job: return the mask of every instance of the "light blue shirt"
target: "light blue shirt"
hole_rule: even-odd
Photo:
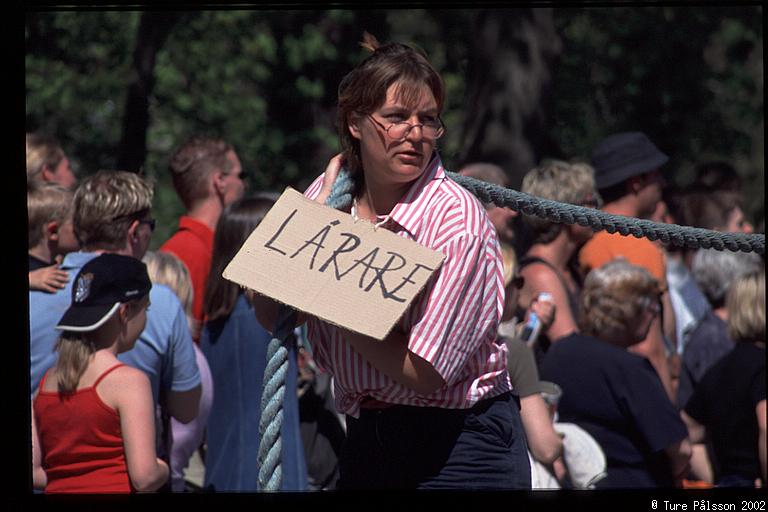
[[[677,343],[677,352],[682,354],[689,335],[711,308],[708,301],[697,285],[693,276],[683,262],[670,257],[667,262],[666,276],[670,294],[670,300],[675,315]]]
[[[133,349],[117,356],[124,363],[144,371],[150,379],[154,400],[157,405],[160,390],[188,391],[201,384],[201,379],[195,358],[193,343],[183,308],[178,298],[173,291],[163,285],[153,284],[150,294],[150,306],[147,312],[147,324]],[[96,256],[96,253],[77,252],[68,254],[60,267],[70,273],[70,279],[65,288],[53,294],[37,291],[29,291],[30,333],[31,393],[34,394],[44,373],[56,363],[57,355],[54,349],[60,333],[55,326],[70,304],[72,283],[82,266]]]

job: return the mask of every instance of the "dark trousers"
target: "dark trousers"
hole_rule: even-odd
[[[519,414],[519,400],[509,392],[499,396],[485,400],[466,410],[405,406],[394,406],[383,409],[363,409],[358,420],[347,415],[347,436],[341,452],[339,489],[530,489],[531,485],[529,462],[525,437]]]

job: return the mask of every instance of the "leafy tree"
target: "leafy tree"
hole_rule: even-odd
[[[547,135],[545,104],[544,99],[549,88],[552,61],[559,52],[561,43],[554,29],[551,8],[521,8],[515,9],[482,10],[474,13],[471,34],[477,34],[466,42],[469,48],[468,91],[466,96],[461,158],[465,163],[475,161],[491,161],[501,166],[510,175],[513,186],[518,186],[526,172],[537,164],[544,150],[558,152],[557,145]]]
[[[116,148],[121,136],[120,125],[125,103],[126,85],[140,13],[126,12],[93,12],[30,12],[26,14],[25,32],[26,50],[26,131],[44,131],[56,136],[70,156],[75,168],[81,174],[89,174],[101,168],[115,168]]]
[[[762,8],[757,6],[707,7],[632,7],[609,8],[559,8],[555,10],[555,25],[565,44],[554,72],[551,116],[547,124],[566,156],[588,158],[592,146],[604,137],[616,131],[639,130],[646,132],[671,159],[665,170],[670,180],[684,187],[693,181],[695,164],[718,158],[731,162],[749,185],[745,190],[752,219],[764,218],[763,172]]]
[[[527,168],[546,157],[588,157],[591,147],[609,132],[630,129],[645,130],[672,159],[668,167],[671,179],[683,185],[693,180],[693,164],[717,157],[732,162],[746,182],[748,211],[754,220],[764,218],[762,14],[761,6],[651,6],[587,8],[324,10],[211,10],[168,14],[125,11],[33,12],[26,13],[26,131],[44,130],[58,137],[82,176],[103,168],[142,168],[157,183],[155,210],[160,225],[152,243],[155,247],[171,234],[182,208],[170,184],[166,165],[171,151],[191,133],[219,135],[236,146],[252,189],[281,191],[285,186],[305,187],[338,149],[335,114],[338,82],[367,53],[357,45],[365,29],[383,41],[401,41],[421,46],[446,80],[447,102],[443,118],[449,130],[439,144],[447,166],[453,170],[470,160],[496,161],[507,169],[516,185]]]
[[[168,36],[173,25],[183,16],[179,13],[173,13],[149,11],[141,15],[136,41],[136,46],[133,54],[132,79],[128,87],[126,102],[122,125],[122,138],[119,145],[118,168],[127,170],[140,169],[144,164],[147,155],[146,140],[147,132],[150,122],[149,103],[155,82],[155,63],[157,54]]]

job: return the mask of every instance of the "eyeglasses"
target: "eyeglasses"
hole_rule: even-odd
[[[152,232],[155,230],[156,224],[156,219],[152,218],[149,218],[145,219],[141,219],[139,220],[139,224],[147,224]]]
[[[510,285],[519,290],[520,289],[524,286],[525,282],[525,278],[524,277],[520,275],[516,275],[511,279],[510,284]]]
[[[658,298],[655,299],[650,297],[642,297],[640,304],[641,308],[655,315],[659,314],[661,311],[661,307],[658,301]]]
[[[439,116],[433,120],[422,123],[412,124],[406,121],[397,122],[386,127],[381,123],[375,119],[372,115],[368,114],[367,117],[385,131],[389,137],[396,141],[401,141],[406,138],[413,128],[420,127],[422,131],[422,136],[427,139],[434,140],[440,138],[445,132],[445,128]]]
[[[579,204],[582,206],[590,208],[597,209],[601,208],[603,204],[601,198],[590,194]]]

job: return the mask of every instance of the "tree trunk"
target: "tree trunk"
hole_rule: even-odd
[[[154,70],[157,54],[165,42],[173,26],[184,13],[168,12],[146,12],[141,15],[133,58],[133,70],[127,95],[122,128],[122,136],[118,153],[117,165],[118,169],[139,172],[144,164],[147,154],[146,138],[150,120],[149,111],[149,99],[155,84]]]
[[[545,118],[545,101],[551,78],[550,68],[561,49],[561,41],[556,33],[551,8],[529,8],[525,9],[479,10],[476,15],[470,41],[466,116],[463,128],[463,145],[460,151],[460,161],[464,164],[481,161],[494,163],[502,167],[510,177],[512,186],[518,188],[524,174],[537,164],[542,155],[561,156],[558,147],[546,133]]]

